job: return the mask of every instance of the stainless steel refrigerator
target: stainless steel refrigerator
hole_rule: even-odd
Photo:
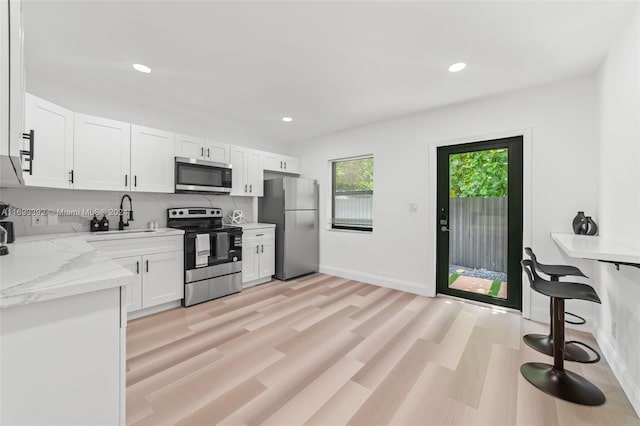
[[[318,186],[316,180],[300,178],[286,177],[264,180],[264,196],[259,199],[259,222],[276,224],[276,269],[275,278],[285,280],[318,271],[319,255],[318,212]]]

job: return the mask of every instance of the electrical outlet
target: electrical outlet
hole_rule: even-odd
[[[46,222],[46,216],[40,215],[33,215],[32,218],[32,226],[35,227],[44,226]]]
[[[611,326],[611,334],[614,339],[616,339],[617,325],[615,321],[612,321]]]

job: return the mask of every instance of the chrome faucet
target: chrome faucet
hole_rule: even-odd
[[[119,211],[119,220],[118,229],[123,231],[125,226],[129,226],[129,222],[134,220],[133,217],[132,200],[130,196],[126,194],[122,197],[120,204]],[[130,208],[129,211],[129,216],[126,223],[123,222],[123,204],[126,197],[129,201]]]

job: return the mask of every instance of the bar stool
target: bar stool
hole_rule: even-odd
[[[570,276],[587,277],[579,268],[569,265],[548,265],[537,262],[536,256],[530,247],[525,247],[525,251],[530,257],[536,270],[544,274],[549,276],[552,282],[559,282],[560,277]],[[564,354],[565,360],[583,363],[594,363],[600,361],[600,356],[597,351],[584,343],[577,341],[569,341],[565,343],[565,350]],[[535,334],[524,335],[523,339],[526,344],[539,352],[553,357],[553,347],[551,321],[549,335]],[[581,321],[575,321],[565,320],[567,323],[580,325],[586,322],[584,318],[569,312],[564,313],[577,318]],[[590,355],[579,346],[584,346],[595,353],[595,359],[591,359]],[[550,300],[549,312],[551,320],[553,314],[552,300]]]
[[[522,375],[532,384],[544,392],[561,399],[579,404],[593,406],[602,405],[605,401],[605,397],[598,387],[580,375],[564,369],[564,302],[568,299],[577,299],[600,303],[600,299],[594,289],[587,284],[566,282],[553,282],[542,279],[536,272],[532,260],[528,259],[520,262],[527,275],[532,289],[551,298],[553,307],[552,326],[553,348],[553,365],[543,363],[533,362],[522,364],[520,370]]]

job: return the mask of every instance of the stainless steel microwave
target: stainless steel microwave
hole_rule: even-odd
[[[175,157],[175,193],[194,193],[227,194],[231,192],[232,186],[232,170],[230,164],[226,164],[181,157]]]

